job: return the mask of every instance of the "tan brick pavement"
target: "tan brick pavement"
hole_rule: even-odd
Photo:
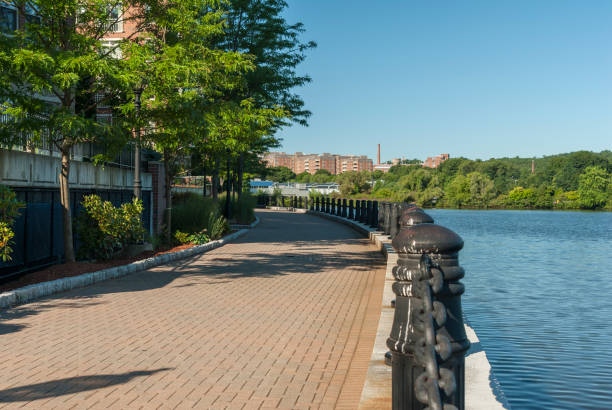
[[[62,294],[0,313],[0,408],[69,409],[108,408],[112,409],[201,408],[222,409],[297,408],[357,408],[364,381],[378,323],[384,278],[384,260],[374,246],[347,227],[305,214],[260,212],[261,224],[239,240],[200,256]]]

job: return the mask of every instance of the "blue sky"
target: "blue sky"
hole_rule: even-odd
[[[442,153],[476,159],[509,156],[541,156],[583,149],[597,151],[612,148],[612,1],[539,0],[439,1],[288,0],[287,21],[302,21],[307,29],[302,39],[317,41],[318,48],[310,51],[307,59],[297,70],[312,76],[312,83],[297,90],[312,113],[309,127],[293,126],[280,132],[283,151],[324,152],[367,155],[375,160],[377,143],[381,143],[382,160],[401,157],[422,159]]]

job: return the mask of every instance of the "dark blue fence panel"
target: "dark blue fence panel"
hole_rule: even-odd
[[[12,246],[12,260],[8,262],[0,262],[0,279],[55,263],[60,263],[64,255],[63,236],[63,214],[58,190],[48,189],[14,188],[18,198],[22,202],[26,203],[26,207],[21,210],[21,214],[15,221],[13,228],[15,235]],[[88,190],[72,189],[71,194],[71,211],[75,220],[83,210],[82,202],[85,195],[95,194],[117,206],[132,200],[132,190],[126,190]],[[143,209],[142,221],[146,231],[150,232],[150,220],[152,211],[151,191],[143,191]],[[75,252],[80,245],[75,223],[73,234],[74,238]]]

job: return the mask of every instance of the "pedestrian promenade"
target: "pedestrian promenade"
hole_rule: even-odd
[[[288,408],[357,408],[371,355],[380,313],[386,261],[374,245],[348,227],[306,214],[259,211],[259,226],[236,241],[202,255],[61,294],[33,303],[0,312],[0,408],[61,409],[109,408],[113,409],[200,408],[223,409]]]

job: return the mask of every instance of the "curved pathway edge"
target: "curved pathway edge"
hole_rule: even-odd
[[[259,223],[257,216],[255,221],[246,228],[237,231],[220,239],[196,246],[177,252],[165,254],[131,263],[102,270],[30,285],[0,294],[0,309],[12,307],[31,302],[37,299],[73,289],[89,286],[99,282],[120,277],[133,273],[145,270],[174,261],[203,253],[219,247],[242,236]]]

